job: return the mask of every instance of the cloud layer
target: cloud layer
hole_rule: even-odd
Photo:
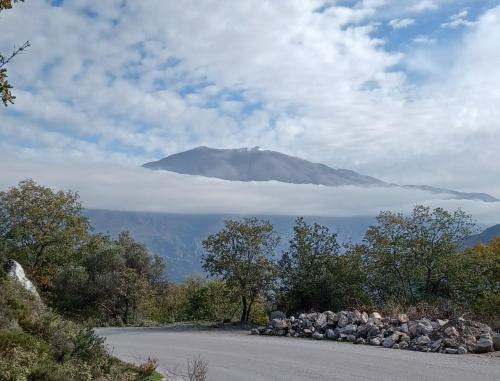
[[[183,175],[165,171],[159,171],[115,165],[85,165],[72,163],[54,164],[21,160],[5,160],[0,163],[0,189],[6,189],[17,184],[22,179],[31,178],[40,183],[56,189],[70,189],[79,191],[84,207],[89,208],[134,211],[142,211],[199,214],[244,214],[310,216],[376,216],[380,210],[408,211],[416,204],[445,207],[450,210],[461,208],[472,214],[477,221],[485,225],[497,224],[500,211],[500,203],[486,203],[478,201],[451,200],[442,195],[436,195],[421,191],[391,188],[330,187],[313,185],[299,185],[274,182],[235,182],[195,176]]]

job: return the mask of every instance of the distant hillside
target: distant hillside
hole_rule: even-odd
[[[126,212],[102,210],[86,210],[85,212],[96,232],[106,233],[116,237],[121,231],[126,230],[130,231],[136,240],[145,243],[149,250],[166,258],[167,262],[167,274],[172,281],[180,281],[191,275],[202,273],[200,262],[202,251],[201,243],[208,235],[217,231],[223,227],[224,220],[228,218],[238,218],[238,216],[216,215],[181,215],[161,213]],[[357,242],[361,240],[368,226],[375,222],[374,217],[341,217],[337,218],[319,217],[309,217],[305,220],[317,222],[326,226],[338,233],[338,237],[341,242],[346,242],[350,240]],[[295,217],[273,216],[262,216],[261,218],[269,219],[274,225],[281,237],[280,250],[285,248],[291,236]]]
[[[344,169],[333,169],[323,164],[313,163],[299,158],[268,150],[262,150],[257,147],[250,149],[216,149],[205,147],[200,147],[172,155],[158,161],[144,164],[145,168],[166,170],[183,174],[198,175],[236,181],[267,181],[272,180],[289,183],[300,184],[319,184],[331,186],[350,185],[371,186],[369,185],[384,186],[389,186],[381,180],[359,174],[353,171]]]
[[[310,162],[306,160],[269,150],[264,150],[257,147],[250,149],[246,148],[232,149],[215,149],[207,147],[199,147],[183,152],[174,154],[160,160],[144,164],[143,167],[155,170],[164,170],[183,174],[217,178],[232,181],[276,181],[295,184],[312,184],[329,186],[390,187],[399,187],[399,185],[387,183],[374,177],[363,175],[348,169],[335,169],[323,164]],[[486,202],[495,202],[500,201],[493,196],[483,193],[468,193],[422,185],[404,185],[403,188],[419,190],[436,194],[441,194],[448,198],[457,199],[480,200]]]
[[[465,240],[464,245],[466,247],[472,247],[478,244],[483,244],[487,243],[493,239],[497,237],[500,237],[500,224],[493,226],[485,230],[481,233],[474,235]]]

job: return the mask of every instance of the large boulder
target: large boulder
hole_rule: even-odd
[[[392,348],[394,346],[395,342],[396,341],[392,338],[394,337],[388,336],[390,337],[387,337],[383,340],[382,345],[386,348]]]
[[[347,326],[349,323],[349,318],[347,312],[343,311],[342,311],[339,313],[337,326],[341,328]]]
[[[370,318],[380,320],[382,319],[382,317],[378,312],[374,312],[370,314],[369,317]]]
[[[327,324],[327,315],[323,313],[320,314],[319,313],[315,320],[314,325],[316,327],[324,328]]]
[[[496,333],[492,335],[492,339],[495,352],[496,351],[500,351],[500,333]]]
[[[284,319],[286,318],[286,314],[281,311],[272,311],[270,317],[270,319],[271,321],[275,319]]]
[[[4,267],[9,277],[17,281],[24,288],[32,294],[37,300],[41,300],[39,295],[34,285],[26,276],[23,268],[16,260],[10,259],[5,263]]]
[[[480,335],[480,337],[476,344],[475,351],[477,353],[485,353],[493,351],[494,349],[493,341],[491,336],[489,333],[485,333]]]
[[[415,337],[426,336],[430,335],[433,332],[434,328],[432,325],[430,320],[425,318],[420,320],[413,322],[409,326],[409,332],[411,337]]]
[[[272,313],[274,318],[264,327],[259,327],[250,333],[268,335],[302,337],[320,340],[326,339],[351,342],[358,344],[367,344],[396,349],[407,349],[428,352],[453,354],[478,353],[484,353],[500,348],[500,334],[496,334],[486,325],[476,321],[467,320],[459,317],[448,320],[443,320],[423,318],[418,320],[411,320],[404,314],[383,317],[376,312],[368,316],[365,312],[353,311],[341,311],[336,314],[330,311],[299,314],[286,319],[280,313]]]

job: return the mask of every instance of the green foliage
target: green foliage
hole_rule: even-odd
[[[478,245],[474,248],[468,249],[452,257],[448,262],[449,286],[451,293],[451,298],[457,303],[466,307],[489,322],[496,327],[500,327],[500,236],[485,245]]]
[[[250,315],[251,319],[250,320],[252,324],[259,325],[264,325],[268,323],[269,321],[269,309],[265,302],[264,303],[261,299],[257,299],[254,305]]]
[[[81,259],[73,264],[62,268],[54,279],[53,303],[61,311],[67,315],[81,320],[92,319],[95,323],[128,324],[137,324],[155,313],[155,308],[151,305],[151,301],[155,301],[156,295],[164,285],[165,280],[162,276],[164,264],[161,259],[150,255],[142,244],[135,242],[127,232],[121,234],[118,240],[114,241],[108,237],[96,235],[92,236],[81,249],[82,255]]]
[[[379,302],[395,301],[404,304],[416,303],[424,300],[429,301],[449,297],[449,289],[447,283],[447,263],[459,250],[459,245],[462,240],[471,234],[472,225],[470,216],[459,210],[452,213],[440,208],[432,209],[422,206],[416,206],[409,216],[388,212],[381,212],[377,219],[377,225],[370,227],[365,236],[365,243],[360,249],[363,253],[367,277],[367,284],[374,301]]]
[[[39,365],[31,371],[27,378],[28,381],[65,381],[69,380],[76,381],[91,381],[95,379],[91,365],[87,363],[79,361],[71,360],[62,364],[55,364],[51,362],[46,362]]]
[[[59,267],[72,263],[77,259],[79,253],[78,249],[86,238],[89,226],[87,220],[83,215],[78,193],[55,191],[37,184],[32,180],[25,180],[6,192],[0,192],[0,251],[5,259],[7,255],[22,264],[29,278],[36,282],[37,286],[43,290],[50,290],[52,279]]]
[[[104,339],[100,338],[90,328],[84,328],[73,322],[65,320],[34,299],[18,284],[14,281],[9,279],[2,279],[0,285],[0,348],[0,381],[68,381],[84,381],[97,380],[122,381],[126,379],[125,375],[129,375],[131,381],[139,378],[139,374],[134,366],[125,364],[111,357],[104,346]]]
[[[104,343],[105,339],[96,335],[92,328],[83,328],[78,331],[74,341],[74,345],[73,356],[88,362],[97,363],[101,362],[101,359],[105,358],[105,354]],[[108,363],[99,363],[100,367],[103,368],[107,367]]]
[[[188,320],[201,320],[222,322],[226,320],[232,320],[240,310],[239,302],[235,290],[227,287],[225,282],[221,281],[209,281],[198,279],[191,279],[185,282],[187,289],[187,301],[186,316]]]
[[[280,273],[281,277],[280,290],[281,303],[286,310],[291,311],[315,309],[324,309],[331,304],[330,298],[331,294],[330,289],[332,272],[335,268],[336,259],[339,254],[339,246],[334,233],[330,233],[328,228],[317,224],[309,225],[302,218],[297,218],[294,228],[294,235],[289,244],[289,249],[284,252],[279,262]]]
[[[0,0],[0,12],[3,10],[7,9],[11,9],[14,3],[20,2],[24,2],[24,0]]]
[[[163,323],[171,323],[189,321],[205,321],[220,322],[237,319],[241,311],[240,301],[237,294],[234,289],[228,287],[224,281],[213,280],[209,280],[198,278],[191,278],[180,284],[169,284],[156,294],[152,303],[149,316],[155,321]]]
[[[48,350],[46,344],[31,335],[20,331],[0,331],[0,381],[12,381],[25,380],[33,366],[43,361],[48,355]]]
[[[235,289],[241,300],[242,306],[241,322],[248,322],[253,304],[263,292],[270,289],[276,277],[276,270],[272,258],[279,239],[270,223],[265,221],[260,221],[255,218],[247,218],[242,221],[227,220],[223,229],[217,233],[209,236],[203,243],[205,253],[202,258],[202,267],[211,275],[225,281],[228,286]]]

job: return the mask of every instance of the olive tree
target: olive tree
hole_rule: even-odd
[[[203,245],[205,252],[202,257],[202,266],[210,275],[225,281],[228,286],[237,290],[242,305],[241,322],[248,322],[250,317],[253,304],[264,291],[269,289],[276,276],[276,269],[272,259],[274,252],[279,240],[271,223],[253,218],[247,218],[242,221],[227,220],[223,229],[204,240]]]

